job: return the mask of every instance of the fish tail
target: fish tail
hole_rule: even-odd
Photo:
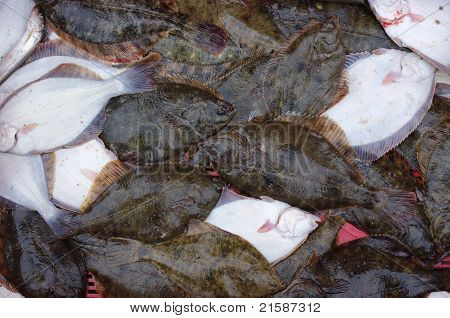
[[[65,210],[59,209],[55,207],[53,212],[50,217],[44,217],[47,223],[56,235],[61,238],[66,238],[72,235],[81,227],[81,223],[77,215]]]
[[[417,199],[415,194],[411,192],[407,192],[399,190],[387,189],[381,189],[375,193],[375,201],[372,210],[384,219],[388,223],[397,229],[401,232],[405,232],[408,223],[413,217],[417,209],[417,204],[416,206]]]
[[[105,254],[106,262],[109,267],[116,267],[134,263],[139,260],[138,255],[139,248],[141,247],[141,243],[137,241],[129,239],[115,238],[110,240]]]
[[[183,32],[182,36],[187,40],[192,43],[198,46],[202,49],[211,54],[216,55],[220,54],[224,50],[227,45],[228,38],[228,34],[226,30],[222,28],[212,24],[200,21],[196,21],[191,29],[187,31]]]
[[[155,54],[152,57],[147,59],[143,62],[136,65],[132,67],[120,74],[113,79],[120,81],[124,88],[123,89],[125,94],[133,94],[146,92],[151,91],[155,89],[158,75],[160,75],[162,71],[162,65],[160,62],[161,57],[159,54]]]

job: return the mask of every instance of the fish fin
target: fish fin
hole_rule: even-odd
[[[56,154],[54,153],[48,153],[50,154],[45,154],[41,155],[41,159],[43,164],[44,169],[47,182],[48,194],[50,199],[52,199],[54,194],[56,179],[56,165],[57,161]]]
[[[4,208],[11,209],[17,206],[17,204],[12,201],[5,198],[1,196],[0,197],[0,208]]]
[[[185,236],[191,236],[206,233],[225,233],[227,232],[209,223],[204,222],[197,220],[192,220],[189,224]]]
[[[63,41],[59,40],[52,40],[47,42],[39,44],[31,56],[27,59],[26,64],[30,63],[43,58],[55,56],[65,56],[81,58],[87,59],[91,59],[91,56],[88,54],[78,50],[76,48],[66,45]]]
[[[297,48],[299,43],[307,36],[311,33],[317,32],[324,27],[322,22],[316,20],[312,20],[298,32],[290,38],[284,43],[280,49],[279,48],[275,54],[276,55],[283,55],[291,53]]]
[[[124,85],[126,94],[132,94],[148,92],[154,90],[162,70],[161,56],[156,53],[152,55],[152,58],[148,59],[143,63],[139,63],[116,76],[113,78],[119,81]]]
[[[374,161],[378,159],[391,150],[396,147],[408,137],[419,125],[422,121],[432,104],[434,95],[434,89],[432,89],[429,95],[424,103],[414,115],[409,122],[392,135],[380,141],[364,145],[357,146],[353,147],[354,151],[355,151],[358,158],[363,161]]]
[[[431,130],[426,132],[419,140],[416,146],[416,154],[420,170],[423,175],[427,175],[429,163],[434,152],[439,145],[449,137],[449,131],[450,121],[446,120],[448,121],[441,122],[434,126]]]
[[[46,23],[52,31],[58,35],[61,39],[70,45],[82,50],[92,56],[92,58],[99,60],[107,64],[124,64],[136,62],[142,59],[150,50],[152,46],[160,40],[169,36],[169,33],[166,31],[154,34],[148,37],[117,43],[111,43],[105,44],[88,42],[75,37],[65,32],[54,26],[54,24],[48,19],[46,19]]]
[[[267,196],[261,196],[260,199],[265,202],[272,203],[276,202],[277,201],[272,198]]]
[[[271,223],[268,219],[257,231],[257,233],[266,233],[272,230],[276,227],[276,224]]]
[[[55,213],[53,213],[51,217],[47,217],[42,215],[50,227],[57,236],[61,238],[65,238],[69,237],[75,233],[81,226],[81,222],[77,215],[64,210],[59,209],[55,207]]]
[[[346,57],[344,65],[344,69],[348,69],[349,68],[356,63],[372,55],[368,52],[366,51],[362,51],[364,52],[361,52],[349,54]]]
[[[364,244],[372,247],[378,251],[382,251],[388,254],[399,257],[409,257],[414,254],[412,250],[406,245],[401,241],[395,237],[391,235],[385,234],[376,234],[368,237],[361,241]]]
[[[372,211],[384,219],[388,223],[396,229],[398,229],[400,233],[404,233],[407,229],[407,225],[413,217],[417,209],[416,202],[417,201],[415,193],[398,190],[388,189],[381,189],[375,193],[375,201],[373,205]]]
[[[79,214],[80,212],[80,210],[75,209],[75,208],[68,205],[54,198],[50,198],[50,202],[57,207],[64,210],[74,213]]]
[[[203,91],[205,91],[216,98],[216,99],[223,100],[223,97],[218,91],[204,83],[200,81],[191,78],[187,78],[179,75],[173,75],[165,77],[160,81],[163,83],[176,84],[193,87]]]
[[[98,174],[87,195],[80,207],[80,212],[85,213],[102,193],[109,188],[112,184],[116,182],[126,175],[130,173],[131,170],[124,164],[120,160],[116,160],[110,162],[104,166]]]
[[[332,294],[339,294],[347,292],[349,289],[349,282],[343,279],[335,279],[333,285],[329,287],[322,287],[323,291],[327,294],[329,295]]]
[[[141,247],[142,247],[142,243],[131,239],[119,238],[113,238],[108,241],[108,245],[106,250],[105,255],[106,262],[108,267],[117,267],[133,263],[139,261],[138,253]]]
[[[362,183],[365,181],[363,176],[357,167],[358,165],[356,156],[348,141],[346,134],[334,121],[325,117],[316,117],[312,118],[303,116],[299,116],[295,113],[288,113],[283,115],[278,116],[274,121],[289,122],[297,124],[304,128],[316,133],[323,137],[327,142],[333,146],[336,150],[352,168],[355,178]]]
[[[338,84],[335,94],[331,100],[328,106],[329,107],[324,107],[319,114],[320,115],[324,113],[326,111],[331,107],[335,105],[339,102],[346,96],[349,94],[349,79],[348,72],[344,69],[342,73],[341,78]]]
[[[74,64],[61,64],[40,78],[39,81],[51,78],[78,78],[99,81],[103,80],[98,74],[82,66]]]
[[[202,21],[194,20],[193,25],[191,29],[182,33],[182,37],[188,41],[198,46],[202,49],[211,54],[217,55],[224,51],[227,45],[228,39],[228,32],[224,29],[215,25]]]
[[[238,194],[228,189],[224,189],[222,192],[221,196],[216,206],[217,207],[219,207],[236,201],[248,199],[249,198]]]
[[[71,142],[65,145],[64,148],[68,148],[72,147],[77,146],[93,139],[96,139],[100,135],[103,130],[105,123],[106,119],[105,110],[104,108],[94,119],[86,129],[77,137]]]

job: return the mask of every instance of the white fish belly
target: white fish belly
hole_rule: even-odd
[[[114,81],[94,81],[78,79],[60,78],[54,78],[46,80],[39,81],[29,86],[8,101],[0,111],[0,124],[6,124],[19,130],[26,129],[23,133],[18,132],[16,145],[8,152],[19,154],[38,154],[59,148],[75,140],[92,122],[103,109],[109,100],[116,92],[117,87]]]
[[[251,243],[269,262],[273,263],[281,260],[286,257],[296,249],[305,239],[305,237],[284,237],[282,232],[276,228],[269,230],[263,232],[259,231],[265,224],[269,223],[277,225],[282,209],[279,204],[270,203],[255,199],[250,198],[226,204],[214,209],[205,221],[226,231],[239,236]],[[286,207],[290,207],[286,203]]]
[[[358,62],[348,69],[349,77],[349,93],[344,99],[323,114],[333,120],[344,130],[350,143],[354,147],[375,143],[388,139],[394,135],[414,118],[420,110],[427,107],[427,103],[431,104],[430,96],[434,88],[434,68],[417,56],[411,56],[412,53],[407,53],[395,50],[390,50],[386,53],[381,55],[373,55]],[[402,64],[408,54],[408,59],[413,60],[417,68],[421,71],[420,75],[412,73],[402,75],[402,70],[406,71]],[[425,108],[423,115],[427,112]]]
[[[0,5],[0,61],[20,39],[25,32],[32,11],[35,5],[34,1],[28,0],[1,0]]]
[[[11,94],[26,85],[39,79],[52,70],[63,64],[75,64],[86,68],[96,73],[103,79],[108,79],[117,75],[124,71],[123,69],[113,68],[99,63],[76,57],[60,56],[53,56],[47,57],[32,62],[23,66],[12,74],[0,87],[0,107]]]
[[[45,212],[50,204],[48,197],[48,193],[44,170],[40,156],[17,156],[12,154],[0,153],[0,196],[34,211]]]
[[[66,207],[74,211],[80,211],[82,205],[90,191],[94,183],[95,179],[104,167],[109,163],[118,159],[111,151],[107,150],[102,141],[97,138],[84,144],[73,148],[57,150],[53,155],[55,162],[54,171],[51,171],[53,178],[54,184],[52,196],[54,200]]]
[[[3,286],[0,286],[0,298],[23,298],[23,296],[17,293],[12,292],[7,289]]]

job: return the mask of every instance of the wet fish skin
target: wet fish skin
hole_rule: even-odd
[[[233,117],[235,113],[234,107],[208,87],[199,82],[178,78],[179,81],[175,80],[159,84],[155,91],[145,94],[125,96],[112,100],[108,105],[105,127],[101,137],[109,148],[114,150],[122,161],[138,161],[140,167],[167,160],[176,160],[182,156],[187,149],[212,136],[224,128]]]
[[[141,262],[150,262],[157,267],[175,283],[185,290],[187,294],[193,297],[261,297],[270,295],[283,288],[283,284],[277,275],[275,271],[261,254],[247,242],[234,235],[222,232],[207,232],[181,236],[173,240],[154,245],[143,244],[134,240],[117,239],[110,241],[111,247],[106,255],[108,265],[112,267]]]
[[[94,137],[97,137],[102,127],[104,119],[104,107],[111,98],[119,95],[150,91],[154,89],[156,83],[155,78],[162,71],[159,62],[159,55],[155,55],[152,60],[134,66],[126,71],[106,80],[99,80],[96,74],[78,65],[72,64],[63,64],[47,74],[40,80],[30,83],[4,102],[0,112],[0,150],[6,152],[22,155],[39,154],[50,152],[65,146],[76,145]],[[6,133],[1,136],[2,131]]]
[[[281,261],[299,247],[318,226],[319,218],[311,214],[279,201],[266,197],[259,199],[239,195],[226,188],[222,193],[220,200],[216,206],[211,212],[205,221],[218,227],[223,230],[239,236],[246,240],[265,256],[268,261],[273,264]]]
[[[302,273],[295,278],[295,284],[291,284],[282,294],[288,297],[407,297],[420,297],[432,292],[448,288],[450,273],[448,269],[440,270],[429,270],[414,262],[409,254],[401,246],[392,241],[386,239],[367,237],[339,247],[327,253],[314,263],[310,264]]]
[[[346,161],[346,157],[341,154],[320,135],[300,124],[280,120],[267,123],[249,123],[212,138],[201,144],[199,150],[192,161],[203,168],[212,164],[222,178],[241,191],[256,196],[268,196],[307,211],[311,211],[356,205],[374,209],[401,230],[404,219],[408,219],[411,215],[407,210],[414,209],[415,194],[395,190],[375,189],[365,185],[357,169]],[[399,206],[395,202],[402,202]]]
[[[36,46],[40,41],[43,35],[43,18],[36,7],[31,13],[31,16],[28,22],[25,32],[20,39],[9,52],[0,59],[0,84],[20,66],[32,53]]]
[[[39,156],[20,156],[4,153],[0,153],[0,197],[18,204],[27,208],[32,211],[37,211],[47,223],[57,236],[61,237],[65,237],[71,234],[77,226],[77,222],[71,213],[58,209],[50,202],[49,198],[46,178],[42,161]]]
[[[10,285],[26,297],[83,297],[85,290],[85,272],[84,263],[79,253],[66,241],[59,240],[41,217],[36,213],[19,206],[9,206],[1,205],[0,210],[0,276],[4,277]]]
[[[191,219],[205,219],[219,199],[220,195],[220,186],[211,180],[209,176],[203,173],[198,169],[170,164],[162,164],[157,166],[147,168],[132,172],[108,188],[84,215],[78,215],[81,225],[77,234],[87,233],[96,234],[99,238],[119,237],[136,239],[146,243],[152,243],[164,241],[183,233]]]
[[[154,43],[167,36],[171,33],[189,40],[212,54],[220,54],[226,46],[227,32],[221,28],[211,24],[195,20],[162,7],[146,1],[136,0],[121,3],[109,0],[94,1],[88,0],[73,0],[62,3],[52,0],[38,0],[37,2],[47,18],[49,18],[56,27],[64,32],[63,37],[75,44],[87,50],[110,59],[124,60],[128,62],[141,58],[147,53]],[[132,52],[120,52],[121,48],[127,48]],[[108,47],[112,49],[112,52],[104,52]]]
[[[72,244],[78,247],[83,254],[86,270],[90,271],[94,275],[97,289],[101,296],[107,298],[146,298],[150,297],[165,298],[183,297],[187,294],[166,276],[166,275],[150,262],[141,262],[113,267],[108,266],[105,256],[110,250],[111,243],[87,234],[82,234],[71,238]]]

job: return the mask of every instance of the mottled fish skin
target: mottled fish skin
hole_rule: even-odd
[[[329,252],[310,265],[296,277],[293,283],[281,294],[285,297],[346,297],[350,298],[373,297],[419,297],[424,296],[431,292],[448,289],[450,281],[450,273],[449,269],[439,270],[428,270],[414,260],[402,247],[394,241],[386,239],[369,237],[361,239],[339,247]]]
[[[378,22],[369,9],[358,5],[349,5],[350,1],[341,1],[349,3],[331,3],[315,2],[308,7],[305,1],[287,0],[281,1],[267,1],[266,8],[272,15],[274,20],[278,27],[286,37],[290,37],[301,29],[312,19],[316,19],[324,22],[328,21],[333,17],[338,17],[343,36],[342,37],[343,44],[346,54],[364,51],[370,51],[380,48],[398,49],[398,47],[386,34]]]
[[[137,171],[131,173],[109,187],[90,208],[87,213],[79,216],[80,221],[82,225],[78,233],[90,233],[97,234],[101,237],[120,237],[136,239],[147,243],[151,243],[164,241],[182,233],[192,219],[204,220],[220,198],[220,190],[219,185],[215,184],[207,174],[203,173],[198,169],[169,164],[163,164],[158,166]]]
[[[6,54],[1,55],[0,60],[0,84],[11,74],[30,56],[42,37],[43,33],[43,18],[40,14],[37,8],[34,8],[30,15],[24,32],[15,44]],[[18,12],[13,10],[12,14],[19,14],[21,19],[27,16],[27,12]],[[6,28],[6,32],[11,32],[11,29]],[[16,28],[21,29],[15,25],[9,27]],[[6,3],[7,8],[12,3]],[[0,8],[2,11],[5,8]],[[9,16],[6,20],[12,17]],[[12,4],[14,7],[16,4]]]
[[[224,99],[236,106],[236,115],[229,125],[236,126],[255,118],[262,119],[269,119],[288,111],[293,111],[299,114],[306,114],[313,115],[322,111],[333,102],[338,88],[345,60],[337,21],[332,21],[328,23],[313,21],[286,42],[284,47],[270,55],[258,54],[234,65],[211,84],[224,96]]]
[[[164,7],[155,2],[151,3],[140,0],[126,1],[125,3],[109,0],[94,1],[90,0],[73,0],[62,3],[54,0],[38,0],[37,2],[47,18],[49,18],[56,27],[67,34],[66,38],[74,37],[72,43],[77,44],[77,40],[82,40],[77,46],[82,46],[89,51],[99,49],[99,55],[109,55],[113,59],[116,54],[118,61],[123,52],[103,52],[109,48],[116,50],[127,49],[136,53],[135,59],[142,58],[149,51],[153,44],[171,34],[182,37],[200,46],[205,50],[213,54],[220,54],[225,47],[227,35],[225,30],[214,25],[187,17]],[[125,52],[124,58],[132,58],[127,61],[133,61],[133,54],[127,55]],[[90,44],[101,44],[96,47]]]
[[[375,189],[365,184],[358,170],[349,162],[350,158],[341,153],[322,136],[307,128],[306,124],[299,124],[280,120],[274,122],[262,123],[250,123],[221,134],[201,144],[193,162],[201,166],[206,167],[212,164],[221,177],[239,190],[254,196],[268,196],[307,211],[311,211],[355,205],[375,209],[387,219],[391,218],[392,224],[402,229],[402,223],[412,215],[407,210],[414,209],[415,194],[393,190]]]
[[[66,241],[59,240],[41,217],[35,212],[31,212],[19,206],[8,207],[3,205],[0,208],[0,276],[4,277],[8,283],[26,297],[83,297],[85,290],[85,270],[83,261],[80,254]]]
[[[423,1],[419,0],[398,0],[394,1],[382,0],[369,0],[370,6],[377,18],[384,28],[386,32],[399,46],[406,47],[410,49],[423,57],[439,69],[450,75],[450,47],[448,43],[450,39],[450,3],[446,0]]]
[[[348,88],[348,94],[338,103],[321,115],[334,121],[345,133],[350,144],[355,150],[359,158],[364,161],[374,161],[401,143],[421,122],[432,103],[435,85],[435,68],[415,54],[397,50],[378,50],[371,54],[365,53],[349,56],[347,60]],[[393,109],[392,105],[397,105]]]
[[[110,240],[110,248],[106,254],[107,264],[111,267],[144,262],[149,262],[153,264],[171,280],[179,286],[191,297],[262,297],[270,295],[282,289],[283,284],[273,268],[261,254],[247,242],[236,236],[225,232],[214,231],[181,236],[173,240],[154,245],[143,244],[137,241],[121,239]]]
[[[149,262],[139,262],[112,267],[108,265],[105,256],[110,250],[111,244],[107,240],[103,240],[87,234],[83,234],[71,238],[71,242],[80,249],[83,254],[86,269],[94,275],[97,290],[102,297],[107,298],[164,298],[185,297],[188,295],[184,291],[173,282],[161,271],[153,264]]]
[[[129,169],[122,163],[118,159],[112,152],[105,148],[104,144],[100,139],[95,139],[78,146],[66,149],[61,149],[51,154],[43,155],[43,159],[51,200],[58,206],[76,212],[83,212],[94,202],[97,197],[113,183],[129,172]]]
[[[216,206],[211,212],[205,222],[215,225],[223,230],[239,236],[249,242],[259,251],[263,254],[270,263],[276,263],[287,257],[305,241],[310,233],[314,231],[318,226],[319,218],[301,210],[279,201],[266,197],[261,199],[257,199],[236,194],[230,190],[225,189],[222,194],[220,200]]]
[[[113,100],[108,104],[105,128],[101,137],[109,148],[114,150],[122,161],[138,160],[140,165],[144,166],[167,160],[175,160],[181,157],[189,147],[194,146],[217,133],[228,124],[235,114],[235,110],[233,106],[221,98],[217,93],[200,83],[193,81],[185,81],[180,78],[178,84],[175,77],[174,82],[169,82],[158,85],[157,89],[153,92],[145,94],[125,96]]]

